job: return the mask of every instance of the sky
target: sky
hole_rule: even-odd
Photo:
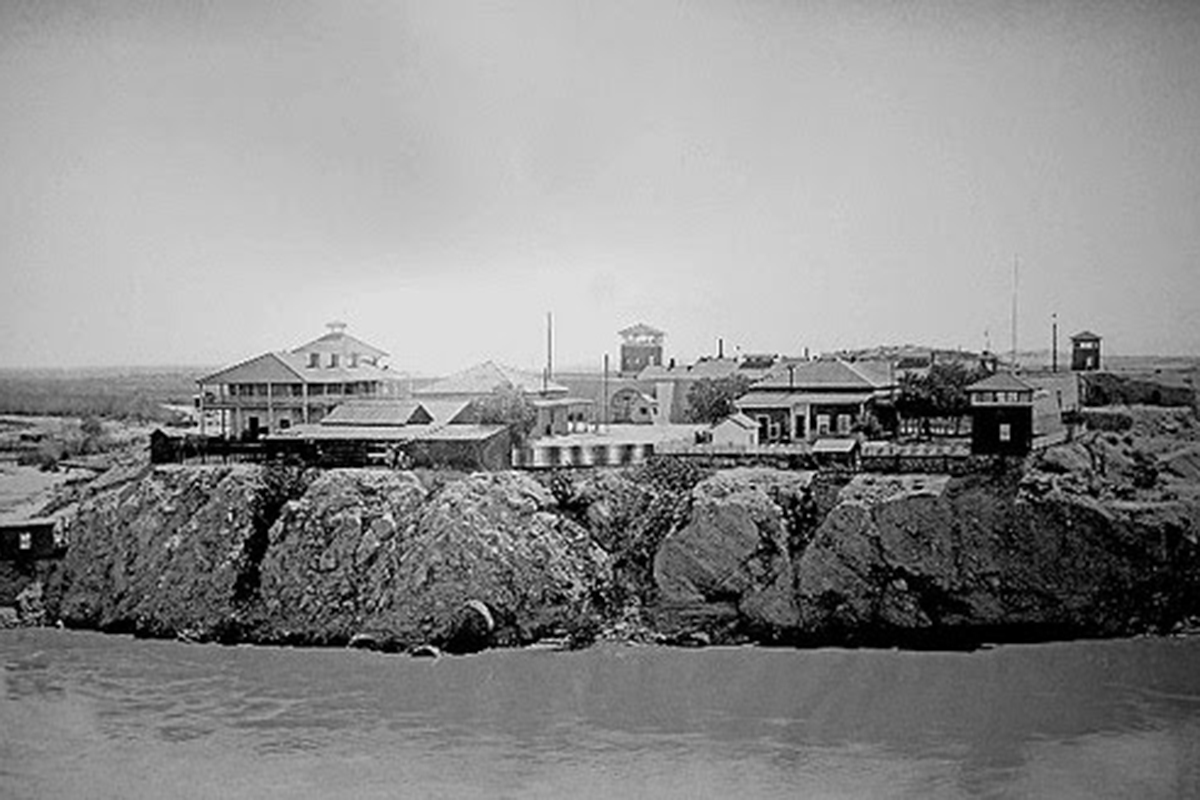
[[[597,366],[619,346],[617,331],[640,320],[666,331],[666,354],[685,361],[716,350],[795,353],[902,343],[1008,350],[1015,266],[1019,348],[1048,348],[1052,313],[1064,335],[1087,328],[1105,336],[1105,351],[1126,354],[1200,354],[1200,2],[739,2],[642,0],[493,2],[0,1],[0,366],[219,365],[298,345],[343,319],[350,333],[390,351],[392,369],[439,375],[488,359],[525,368],[545,362],[546,313],[553,313],[556,366]]]

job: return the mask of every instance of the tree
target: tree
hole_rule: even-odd
[[[713,424],[737,411],[733,402],[748,391],[752,381],[745,376],[736,374],[714,379],[706,378],[697,381],[688,389],[687,400],[689,405],[687,416],[691,422]]]
[[[497,386],[489,396],[474,400],[473,404],[480,424],[489,424],[508,425],[514,447],[522,447],[537,423],[537,411],[523,392],[506,386]]]
[[[966,387],[987,375],[982,369],[970,369],[958,362],[934,363],[927,374],[920,376],[909,374],[903,376],[899,382],[900,394],[897,400],[897,408],[906,418],[944,417],[958,419],[969,412],[969,400]]]

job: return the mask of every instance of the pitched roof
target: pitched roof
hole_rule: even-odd
[[[622,336],[661,336],[665,335],[663,331],[654,328],[641,322],[637,323],[619,331],[618,334]]]
[[[977,391],[1003,391],[1032,392],[1035,388],[1010,372],[998,372],[966,387],[966,391],[970,392]]]
[[[498,388],[504,388],[531,394],[565,394],[568,390],[565,386],[552,382],[547,383],[543,390],[543,379],[540,374],[519,370],[487,361],[426,386],[414,390],[414,396],[481,396],[490,394]]]
[[[1084,330],[1070,337],[1072,341],[1085,340],[1100,340],[1102,337],[1088,330]]]
[[[340,404],[321,420],[319,424],[329,426],[401,426],[415,424],[426,424],[434,421],[433,415],[419,402],[408,400],[355,400]]]
[[[375,358],[389,356],[387,352],[346,333],[338,328],[289,351],[294,354],[316,351],[321,352],[338,352],[343,350],[348,353],[356,352]]]
[[[726,417],[714,425],[714,427],[729,423],[748,430],[755,429],[759,427],[756,421],[742,412],[737,412]]]
[[[754,385],[752,389],[781,389],[828,390],[846,389],[857,390],[872,390],[889,386],[892,382],[872,374],[854,364],[838,359],[820,359],[809,361],[797,361],[781,364],[765,378]]]
[[[306,383],[315,384],[348,383],[395,380],[391,372],[366,362],[360,362],[357,366],[309,367],[304,354],[284,352],[268,352],[199,379],[198,383],[208,384],[263,383]]]
[[[303,376],[297,371],[286,354],[268,352],[203,377],[197,381],[201,384],[266,383],[293,383],[304,380]]]
[[[472,409],[472,400],[444,400],[436,399],[421,399],[420,404],[432,417],[435,423],[457,424],[461,422],[472,421],[478,416]],[[469,411],[473,413],[463,413]]]
[[[782,392],[778,391],[750,391],[733,402],[739,408],[780,408],[797,404],[818,405],[858,405],[869,401],[875,396],[870,392],[812,392],[803,390]]]

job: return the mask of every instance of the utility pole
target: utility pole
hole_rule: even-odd
[[[1011,320],[1011,364],[1014,372],[1017,368],[1018,316],[1019,263],[1018,256],[1014,253],[1013,270],[1013,282]]]
[[[547,339],[546,366],[544,371],[543,386],[543,394],[548,393],[548,386],[552,378],[552,316],[551,312],[547,312],[546,318],[547,322],[547,332],[546,330]]]

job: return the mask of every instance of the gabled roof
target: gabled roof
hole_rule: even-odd
[[[482,396],[490,394],[498,388],[510,389],[528,394],[565,394],[569,390],[565,386],[549,381],[543,389],[543,377],[536,373],[523,371],[487,361],[429,385],[414,390],[414,395],[423,396]]]
[[[848,390],[868,391],[891,386],[890,381],[868,373],[854,364],[838,359],[818,359],[820,360],[787,362],[774,369],[767,377],[753,385],[752,389],[782,389],[815,391]]]
[[[304,353],[286,352],[269,352],[234,365],[199,379],[199,384],[274,383],[307,383],[312,384],[349,383],[396,380],[392,373],[371,363],[361,362],[355,367],[341,365],[332,368],[327,366],[309,367]]]
[[[269,383],[294,383],[305,379],[295,368],[286,354],[268,352],[213,373],[198,380],[200,384]]]
[[[1087,340],[1100,340],[1102,337],[1088,330],[1084,330],[1070,337],[1072,341]]]
[[[660,337],[666,335],[663,331],[656,329],[644,323],[639,322],[619,331],[618,334],[622,336],[658,336]]]
[[[738,412],[725,417],[713,426],[716,427],[728,423],[747,430],[751,430],[759,428],[758,424],[755,420],[743,413]]]
[[[400,426],[416,424],[427,424],[434,421],[433,415],[419,402],[408,400],[356,400],[340,404],[321,420],[320,425],[367,426]]]
[[[998,372],[972,384],[966,387],[967,392],[984,391],[1031,392],[1035,388],[1010,372]]]
[[[435,423],[442,424],[458,424],[466,422],[474,422],[478,415],[474,410],[470,400],[421,399],[420,404],[432,417]]]

